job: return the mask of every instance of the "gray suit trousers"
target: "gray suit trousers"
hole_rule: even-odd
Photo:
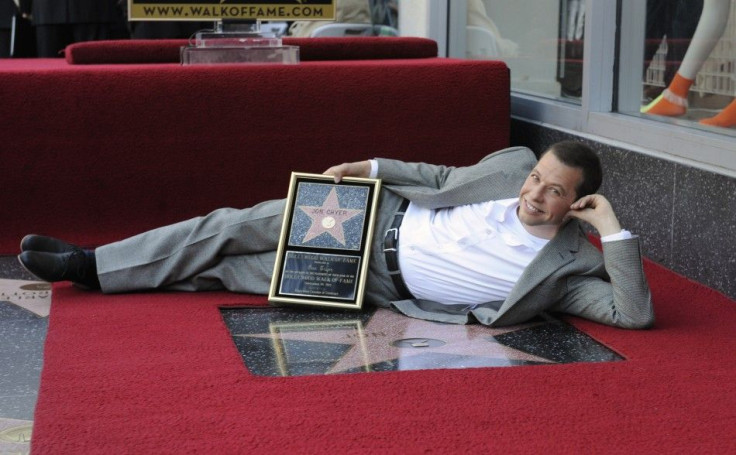
[[[183,291],[229,290],[235,292],[255,294],[268,294],[282,225],[285,200],[273,200],[245,209],[222,208],[207,215],[149,231],[121,241],[99,247],[96,251],[98,273],[102,289],[106,294],[157,289]],[[369,268],[369,277],[366,288],[366,301],[386,306],[399,297],[388,274],[383,251],[383,237],[404,198],[384,189],[380,195]]]

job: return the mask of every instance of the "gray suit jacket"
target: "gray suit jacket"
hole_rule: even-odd
[[[603,243],[603,254],[590,243],[576,220],[570,220],[543,249],[526,269],[506,300],[486,303],[472,308],[416,299],[391,302],[392,306],[408,316],[450,323],[466,323],[475,319],[486,325],[499,326],[518,324],[546,311],[558,311],[582,317],[606,324],[626,328],[646,328],[653,324],[654,318],[650,292],[644,273],[638,238]],[[489,155],[475,165],[459,168],[419,163],[409,163],[379,158],[379,176],[387,189],[408,199],[413,203],[430,208],[440,208],[508,198],[517,196],[523,183],[537,161],[532,151],[524,147],[512,147]]]

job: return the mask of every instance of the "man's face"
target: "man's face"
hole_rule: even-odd
[[[570,167],[560,162],[554,153],[545,153],[527,178],[520,191],[518,216],[527,231],[536,236],[543,238],[551,239],[565,220],[565,216],[577,197],[576,188],[582,180],[582,169]]]

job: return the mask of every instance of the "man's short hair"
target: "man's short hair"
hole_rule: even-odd
[[[570,140],[556,143],[549,147],[541,156],[551,151],[559,161],[568,166],[581,169],[583,176],[582,180],[576,189],[577,199],[587,195],[596,193],[600,187],[602,180],[602,169],[599,157],[590,147],[582,143]]]

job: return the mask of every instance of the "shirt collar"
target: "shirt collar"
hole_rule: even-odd
[[[538,250],[548,243],[548,240],[533,235],[526,231],[518,217],[517,210],[519,206],[518,198],[510,198],[492,202],[487,220],[499,227],[504,226],[502,237],[507,245],[511,246],[526,245]]]

